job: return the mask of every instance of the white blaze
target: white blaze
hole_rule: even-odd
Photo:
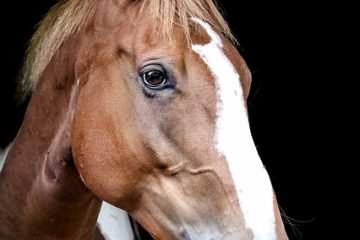
[[[240,76],[222,50],[223,46],[221,39],[208,24],[198,19],[192,19],[202,26],[207,32],[211,39],[210,43],[203,45],[192,45],[192,48],[208,66],[213,75],[216,80],[216,85],[219,99],[218,104],[216,127],[216,148],[221,155],[227,160],[233,182],[234,182],[241,209],[244,216],[246,227],[252,230],[255,240],[263,240],[276,239],[273,191],[269,177],[259,157],[251,135],[247,112],[243,98],[243,93],[240,83]]]

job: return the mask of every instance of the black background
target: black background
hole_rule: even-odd
[[[323,239],[335,237],[335,229],[331,229],[330,222],[335,221],[328,207],[333,196],[331,196],[325,167],[332,164],[324,153],[329,151],[330,145],[323,146],[331,136],[324,117],[329,107],[326,97],[327,86],[333,84],[327,73],[327,67],[337,67],[332,61],[333,56],[328,50],[332,44],[328,39],[329,29],[335,27],[330,15],[324,5],[318,7],[308,3],[300,2],[291,4],[265,3],[258,1],[218,1],[221,8],[240,44],[238,48],[250,67],[253,75],[253,82],[249,103],[250,121],[253,134],[260,155],[270,175],[280,206],[294,226],[285,223],[290,239]],[[17,106],[14,99],[16,74],[19,68],[29,39],[34,30],[34,26],[55,1],[26,0],[28,1],[14,1],[1,6],[2,13],[1,17],[2,31],[1,43],[2,78],[0,82],[0,107],[1,111],[0,138],[0,148],[5,147],[14,137],[21,123],[26,104]],[[336,100],[332,100],[332,107],[336,106]]]

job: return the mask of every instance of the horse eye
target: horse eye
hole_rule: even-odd
[[[141,77],[143,82],[145,85],[147,87],[151,89],[160,90],[164,88],[168,82],[166,75],[163,71],[159,70],[152,70],[142,73]]]

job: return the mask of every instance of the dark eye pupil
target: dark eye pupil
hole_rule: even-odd
[[[153,70],[155,71],[151,71],[144,73],[144,79],[145,83],[151,86],[157,86],[165,83],[166,80],[164,75],[161,71]]]

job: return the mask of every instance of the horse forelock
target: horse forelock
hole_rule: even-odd
[[[20,101],[23,101],[28,94],[32,91],[41,75],[59,48],[71,35],[75,34],[86,27],[89,21],[94,14],[95,4],[96,0],[60,0],[57,4],[52,7],[47,14],[39,24],[30,41],[26,54],[22,68],[18,77],[18,92],[17,94]]]
[[[25,57],[23,66],[18,78],[18,97],[20,101],[23,101],[27,95],[31,93],[44,70],[62,44],[71,36],[86,28],[94,15],[97,0],[60,0],[57,4],[53,6],[45,17],[38,25],[38,27],[31,40]],[[163,36],[169,36],[174,25],[179,26],[183,30],[187,42],[190,43],[190,34],[191,18],[195,17],[210,24],[213,28],[222,33],[236,44],[236,41],[225,21],[212,0],[170,0],[166,1],[162,0],[129,0],[128,2],[132,4],[139,4],[141,11],[148,11],[152,17],[153,21],[153,27],[159,28]]]

